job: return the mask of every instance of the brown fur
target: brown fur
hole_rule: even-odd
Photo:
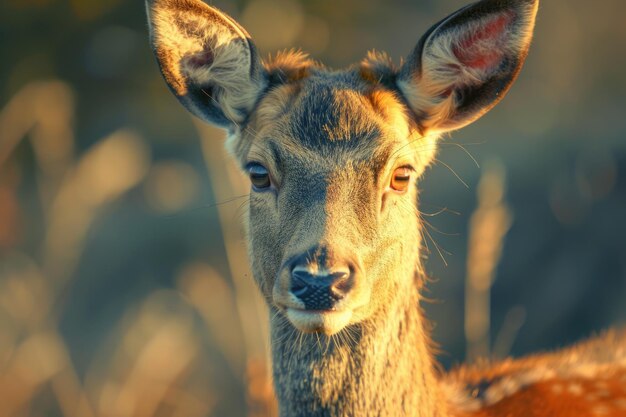
[[[460,415],[485,416],[518,415],[541,416],[547,415],[566,416],[600,415],[615,416],[626,416],[626,407],[620,408],[621,401],[626,395],[626,330],[610,332],[572,347],[554,352],[536,355],[516,360],[510,359],[495,363],[485,361],[476,365],[460,367],[446,375],[442,382],[454,407]]]
[[[151,4],[154,47],[165,77],[179,97],[179,82],[189,90],[180,101],[203,119],[229,127],[228,147],[243,169],[266,169],[270,185],[251,190],[248,223],[248,246],[254,277],[270,309],[274,382],[282,416],[473,417],[573,416],[578,409],[586,415],[622,416],[626,359],[626,336],[613,334],[561,353],[460,369],[445,375],[437,373],[426,320],[420,309],[420,291],[425,280],[422,263],[422,220],[419,215],[417,181],[435,156],[440,133],[474,121],[498,102],[516,77],[528,50],[538,0],[483,0],[448,17],[426,34],[400,69],[383,54],[371,53],[360,65],[340,71],[327,69],[298,52],[282,53],[264,64],[257,58],[253,43],[231,18],[194,0],[156,0]],[[295,270],[323,280],[340,270],[346,281],[343,296],[333,301],[332,308],[312,309],[293,289]],[[203,28],[196,45],[190,31],[163,18],[180,4],[193,15],[184,18]],[[401,191],[393,187],[396,172],[409,172],[409,187]],[[176,74],[199,50],[206,63]],[[200,101],[202,91],[210,91],[213,101]],[[215,62],[227,63],[215,72]],[[162,35],[173,28],[175,36]]]
[[[274,79],[278,83],[294,83],[307,77],[310,73],[310,69],[315,68],[320,68],[321,65],[308,57],[308,55],[300,51],[291,50],[278,52],[274,57],[270,57],[264,64],[270,79]]]

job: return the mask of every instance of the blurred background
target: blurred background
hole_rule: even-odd
[[[266,314],[250,278],[239,224],[246,213],[247,184],[224,156],[222,132],[193,120],[166,89],[150,50],[142,0],[3,0],[0,4],[0,416],[138,416],[271,416],[275,411],[268,374]],[[434,324],[434,337],[442,349],[438,359],[447,367],[481,356],[499,357],[557,348],[626,321],[626,40],[626,2],[606,0],[601,4],[580,0],[542,2],[534,42],[524,70],[506,99],[480,121],[443,141],[437,164],[422,179],[421,207],[429,224],[427,312]],[[264,55],[297,46],[332,67],[343,67],[359,60],[372,48],[388,51],[397,63],[433,23],[465,4],[465,0],[317,0],[222,0],[213,2],[246,26]]]

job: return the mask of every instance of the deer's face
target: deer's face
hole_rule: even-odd
[[[419,264],[420,239],[416,181],[434,156],[437,140],[441,133],[461,127],[479,118],[503,97],[520,69],[528,48],[538,0],[483,0],[448,17],[425,34],[399,70],[382,55],[371,54],[359,65],[343,72],[329,72],[297,53],[280,55],[270,63],[262,63],[248,35],[233,19],[197,0],[149,0],[152,42],[162,71],[172,91],[193,114],[230,130],[229,147],[250,178],[249,245],[254,275],[269,305],[281,311],[299,331],[332,334],[384,311],[416,287],[411,284]]]
[[[249,223],[250,253],[255,276],[268,302],[285,313],[291,322],[300,330],[333,333],[351,323],[365,319],[385,305],[406,286],[402,282],[410,278],[417,263],[419,242],[416,203],[416,180],[431,159],[435,146],[431,138],[422,137],[408,110],[395,92],[366,80],[360,70],[336,73],[312,69],[306,78],[276,87],[261,100],[247,128],[231,144],[242,167],[247,170],[251,183]]]

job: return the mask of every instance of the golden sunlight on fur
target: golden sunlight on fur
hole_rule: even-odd
[[[305,416],[316,417],[528,417],[625,416],[624,403],[626,368],[626,333],[617,331],[560,352],[462,367],[444,375],[437,371],[427,320],[420,308],[424,283],[424,220],[420,211],[417,185],[425,169],[433,162],[443,134],[469,124],[485,114],[503,98],[518,75],[530,46],[539,0],[483,0],[456,11],[426,32],[401,66],[396,67],[384,53],[371,52],[360,64],[336,71],[315,62],[299,51],[284,52],[263,63],[251,39],[233,19],[197,0],[154,0],[149,3],[153,48],[166,80],[183,105],[204,120],[229,130],[228,149],[250,181],[246,226],[252,275],[269,310],[273,379],[281,417]],[[472,226],[483,252],[470,252],[471,263],[484,267],[480,274],[470,268],[471,281],[489,281],[509,221],[502,201],[503,185],[500,177],[488,177],[481,186],[480,207]]]
[[[513,18],[508,14],[478,19],[446,32],[444,36],[426,39],[425,43],[429,46],[427,55],[425,55],[419,72],[414,80],[402,79],[398,84],[413,110],[421,113],[424,120],[423,126],[427,129],[441,130],[456,129],[470,123],[489,109],[485,108],[482,113],[471,119],[467,119],[460,123],[452,121],[457,98],[454,94],[450,94],[453,88],[460,86],[479,85],[493,75],[493,71],[499,64],[503,56],[511,54],[521,54],[521,59],[525,59],[531,39],[538,2],[532,7],[523,12],[522,18],[529,23],[521,30],[510,30],[507,22]],[[468,38],[467,33],[473,34]]]
[[[611,331],[598,338],[587,341],[565,350],[492,364],[487,362],[461,367],[449,373],[443,380],[451,401],[462,416],[486,417],[508,415],[542,416],[547,415],[572,417],[585,416],[601,416],[614,417],[626,415],[626,331]]]

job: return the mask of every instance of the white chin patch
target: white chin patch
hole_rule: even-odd
[[[315,311],[308,311],[289,308],[286,311],[286,316],[295,327],[301,331],[307,333],[323,333],[327,335],[331,335],[338,332],[348,325],[353,313],[349,310],[340,312],[330,311],[319,312]]]

